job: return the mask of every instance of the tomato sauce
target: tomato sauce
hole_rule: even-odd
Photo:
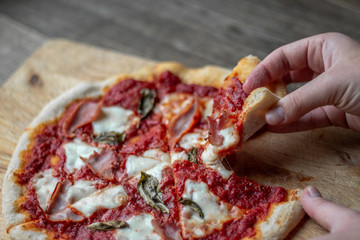
[[[222,229],[215,229],[212,233],[208,235],[203,238],[198,239],[215,240],[232,240],[241,239],[245,237],[249,237],[250,238],[255,236],[256,232],[254,226],[258,220],[266,216],[267,211],[268,213],[269,204],[259,207],[257,207],[247,212],[241,219],[237,219],[231,220],[225,223],[224,224]]]
[[[200,164],[196,164],[189,161],[177,161],[173,164],[175,176],[177,193],[180,197],[183,194],[185,186],[185,180],[190,179],[196,181],[206,182],[211,192],[212,192],[222,200],[237,206],[243,209],[251,209],[260,205],[268,203],[281,202],[285,200],[287,196],[286,190],[280,187],[262,186],[244,177],[240,177],[234,174],[231,175],[228,179],[224,179],[219,173],[204,165]]]
[[[170,214],[159,212],[147,204],[138,193],[136,183],[129,181],[129,176],[124,172],[127,155],[140,155],[148,149],[157,148],[165,152],[169,152],[168,140],[166,134],[166,126],[161,123],[162,119],[160,115],[153,112],[145,119],[141,121],[138,127],[134,127],[128,131],[124,143],[117,146],[108,146],[104,148],[110,148],[117,154],[119,162],[118,169],[115,169],[118,178],[112,182],[102,179],[86,166],[83,167],[71,174],[65,170],[66,155],[62,144],[72,141],[74,137],[93,146],[98,146],[93,137],[91,123],[78,128],[74,132],[74,136],[69,136],[63,129],[64,123],[77,106],[78,102],[76,101],[68,106],[67,110],[60,118],[45,126],[39,128],[32,141],[31,148],[23,153],[24,163],[23,171],[16,174],[19,184],[27,184],[28,191],[26,200],[22,204],[22,209],[26,211],[32,220],[39,220],[36,224],[39,228],[47,229],[54,233],[55,238],[61,238],[65,236],[71,239],[114,239],[112,231],[91,231],[85,227],[95,221],[125,220],[139,213],[151,213],[161,226],[169,225],[176,226],[178,221],[178,207],[173,170],[170,166],[163,169],[160,187],[164,202],[170,210]],[[129,197],[126,205],[111,209],[102,209],[98,210],[88,218],[80,222],[63,221],[57,222],[49,220],[48,215],[41,209],[31,180],[35,174],[48,168],[53,168],[59,181],[69,181],[73,182],[79,179],[97,181],[96,187],[100,189],[115,184],[122,184]],[[94,100],[98,102],[102,101],[103,106],[118,106],[135,111],[136,115],[141,95],[142,88],[156,89],[158,98],[173,92],[181,92],[193,94],[200,97],[214,97],[218,90],[214,88],[182,83],[179,78],[170,72],[163,72],[155,83],[126,79],[116,84],[102,97]]]
[[[161,73],[158,78],[156,84],[157,89],[159,97],[161,98],[167,94],[175,92],[192,94],[199,97],[215,97],[218,91],[218,89],[213,87],[205,86],[201,86],[193,84],[186,84],[182,82],[181,82],[180,78],[169,71],[164,71],[166,72]]]
[[[171,167],[163,168],[160,186],[164,203],[169,208],[170,213],[161,213],[147,204],[137,191],[136,181],[131,180],[125,170],[126,159],[130,155],[140,155],[148,149],[157,148],[164,152],[169,152],[169,140],[167,134],[167,127],[163,124],[161,115],[153,112],[137,126],[132,127],[126,134],[125,142],[116,146],[106,145],[100,145],[94,141],[92,125],[89,123],[75,130],[72,137],[62,131],[65,120],[76,106],[77,101],[68,106],[67,110],[60,118],[40,128],[30,144],[31,148],[23,153],[24,163],[23,171],[16,174],[19,184],[26,185],[28,190],[27,197],[21,206],[29,215],[32,220],[39,220],[36,226],[52,231],[56,239],[66,236],[70,239],[114,239],[112,231],[90,231],[86,226],[94,222],[116,220],[126,220],[140,213],[147,213],[152,214],[160,226],[176,226],[179,220],[178,197],[182,195],[186,178],[206,182],[210,190],[222,200],[248,210],[244,218],[227,222],[221,230],[216,230],[205,238],[214,239],[228,239],[224,236],[232,235],[234,238],[253,235],[252,227],[257,217],[267,214],[269,203],[284,201],[287,192],[282,188],[266,187],[261,186],[247,179],[232,175],[228,180],[224,180],[220,174],[201,164],[196,164],[186,161],[178,161]],[[96,187],[100,189],[115,184],[121,184],[127,193],[128,197],[126,204],[115,209],[99,209],[89,217],[80,222],[74,222],[68,221],[56,222],[49,220],[49,216],[41,209],[31,180],[35,174],[48,168],[53,168],[59,181],[69,181],[73,182],[80,179],[98,181]],[[141,95],[142,88],[156,89],[157,93],[156,103],[167,94],[174,92],[189,93],[199,97],[215,97],[218,91],[216,88],[182,83],[180,78],[168,71],[164,71],[154,83],[129,79],[124,80],[116,84],[102,97],[94,101],[102,102],[103,106],[118,106],[135,111],[136,115]],[[75,137],[91,145],[115,151],[119,163],[113,169],[117,177],[110,181],[102,179],[89,168],[85,166],[71,174],[65,168],[66,155],[63,145]],[[233,89],[227,90],[220,90],[221,94],[215,98],[215,106],[231,111],[242,105],[246,96],[242,91],[242,83],[234,83]],[[204,127],[206,123],[201,122],[194,127]],[[199,149],[200,154],[204,149]],[[177,181],[175,186],[174,176]],[[198,162],[201,162],[198,154]]]
[[[126,79],[116,84],[107,92],[103,98],[103,106],[118,106],[135,111],[136,112],[138,108],[139,102],[141,98],[141,90],[145,88],[154,89],[155,87],[154,83],[151,82],[139,81],[132,79]]]
[[[234,113],[238,112],[242,110],[242,107],[248,95],[243,91],[243,84],[239,81],[237,77],[233,77],[233,78],[227,80],[231,81],[230,85],[225,88],[221,88],[219,91],[218,95],[215,97],[214,102],[214,109],[221,109],[221,111],[226,111],[230,113]]]

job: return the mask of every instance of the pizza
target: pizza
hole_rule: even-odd
[[[8,233],[15,239],[283,239],[294,228],[304,215],[300,202],[301,189],[287,190],[278,186],[262,186],[245,177],[238,176],[222,162],[225,156],[241,149],[241,144],[265,124],[264,113],[287,93],[282,82],[258,89],[247,95],[241,88],[250,72],[260,61],[255,57],[249,56],[240,60],[231,73],[226,70],[209,66],[197,69],[189,69],[177,63],[168,62],[142,69],[135,74],[117,76],[100,83],[87,83],[70,90],[48,104],[29,126],[19,140],[4,179],[3,194],[3,209]]]

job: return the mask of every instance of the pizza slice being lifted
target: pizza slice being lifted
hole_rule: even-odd
[[[16,239],[178,239],[283,239],[300,220],[304,214],[300,204],[300,191],[268,186],[262,186],[225,168],[222,163],[222,158],[240,149],[242,143],[265,124],[264,113],[286,93],[285,88],[281,83],[257,89],[248,95],[243,92],[242,85],[251,71],[260,61],[255,57],[249,56],[242,59],[230,74],[225,70],[214,67],[206,67],[198,69],[188,69],[177,63],[162,63],[153,68],[146,68],[135,74],[116,77],[99,84],[85,84],[62,95],[47,106],[33,122],[20,139],[6,174],[3,189],[3,208],[8,232]]]

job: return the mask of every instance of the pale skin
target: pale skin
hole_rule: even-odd
[[[267,56],[252,72],[244,85],[244,91],[249,93],[257,87],[264,86],[273,81],[281,79],[287,83],[294,82],[307,82],[305,85],[281,99],[276,107],[269,111],[265,117],[271,131],[276,132],[289,132],[300,131],[329,126],[333,125],[351,129],[360,132],[360,43],[342,34],[336,33],[327,33],[314,36],[291,43],[277,49]],[[350,240],[360,239],[360,212],[331,202],[323,198],[317,189],[310,186],[305,189],[301,198],[302,204],[307,214],[330,232],[325,235],[313,238],[310,240],[333,240],[337,239]]]

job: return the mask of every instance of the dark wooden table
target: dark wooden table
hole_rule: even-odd
[[[207,64],[214,64],[230,68],[243,56],[250,54],[263,58],[275,48],[298,39],[323,32],[336,31],[344,33],[360,41],[360,0],[331,0],[325,1],[303,0],[294,1],[284,0],[267,1],[255,0],[199,0],[195,1],[141,0],[132,1],[62,0],[0,0],[0,87],[8,78],[23,62],[31,53],[50,38],[66,38],[156,60],[172,60],[179,61],[188,66],[195,67]]]
[[[102,47],[121,52],[159,61],[175,60],[191,67],[195,67],[212,64],[230,68],[243,56],[250,54],[263,58],[277,47],[302,38],[324,32],[336,31],[344,33],[360,41],[360,0],[330,0],[326,1],[306,0],[293,1],[285,0],[266,1],[254,0],[229,0],[219,1],[211,0],[183,1],[155,0],[151,1],[141,0],[132,1],[60,0],[47,1],[43,0],[0,0],[0,88],[12,74],[36,49],[53,38],[65,38]],[[333,149],[326,141],[334,139],[319,134],[324,141],[319,143],[322,147]],[[340,157],[358,167],[359,163],[354,164],[345,150]],[[293,150],[285,143],[283,148],[279,150],[282,154]],[[344,133],[342,142],[360,142],[350,138]],[[0,162],[1,176],[5,171],[8,162]],[[358,201],[352,205],[353,199],[347,198],[347,206],[358,206]],[[0,124],[4,125],[5,121],[4,112],[0,112]],[[252,175],[256,181],[256,173],[263,171],[256,168]],[[259,152],[254,143],[249,151]],[[1,156],[7,154],[4,158],[10,159],[9,153],[0,152]],[[277,164],[272,161],[278,156],[269,159],[272,166]],[[0,100],[0,106],[6,106],[6,102]],[[0,240],[4,229],[0,226]],[[304,139],[299,135],[294,134],[295,138]],[[317,232],[325,231],[318,228],[314,225]],[[335,177],[329,179],[336,179],[338,172],[334,171]],[[350,148],[348,150],[355,151],[360,148]],[[15,137],[11,146],[15,146]],[[0,136],[2,140],[6,140],[4,136]],[[331,199],[341,203],[338,199]],[[360,156],[357,152],[354,156]]]

